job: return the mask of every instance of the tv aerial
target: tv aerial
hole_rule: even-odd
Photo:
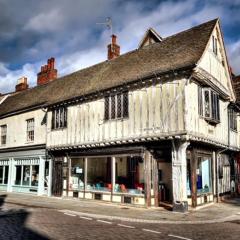
[[[104,25],[108,28],[106,29],[109,29],[112,36],[113,32],[112,21],[111,17],[107,17],[105,22],[97,23],[95,24],[100,25]]]

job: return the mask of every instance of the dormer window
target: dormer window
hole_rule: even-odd
[[[209,88],[203,88],[199,86],[199,94],[198,99],[199,105],[198,103],[199,109],[199,115],[203,116],[206,120],[212,123],[219,123],[220,121],[220,114],[219,99],[219,95]]]
[[[217,57],[218,52],[217,39],[215,36],[212,36],[212,44],[213,48],[213,52]]]

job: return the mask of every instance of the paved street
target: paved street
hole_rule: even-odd
[[[73,211],[57,208],[42,206],[38,202],[38,206],[34,206],[34,204],[29,196],[29,205],[2,202],[0,213],[0,239],[88,239],[158,239],[190,239],[194,240],[201,239],[239,239],[240,233],[240,218],[230,219],[223,222],[214,223],[210,223],[206,221],[200,224],[193,220],[192,224],[187,221],[184,223],[169,224],[168,222],[152,223],[149,221],[144,222],[144,219],[139,219],[139,222],[135,221],[124,221],[119,218],[119,220],[112,218],[101,218],[97,215],[93,218],[94,214],[85,212]],[[167,213],[170,215],[176,216],[178,220],[185,217],[181,214]],[[134,211],[134,209],[123,208],[127,217],[129,211]],[[103,208],[107,210],[107,206],[102,205]],[[210,213],[212,207],[209,207]],[[139,210],[144,211],[148,212],[148,210]]]

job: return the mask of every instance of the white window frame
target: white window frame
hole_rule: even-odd
[[[26,122],[27,125],[26,130],[26,141],[29,142],[34,142],[35,136],[35,122],[34,118],[30,118],[32,119],[27,119]]]
[[[0,126],[1,128],[1,146],[5,146],[7,143],[7,124],[2,125]],[[4,141],[3,143],[3,139],[5,139]]]

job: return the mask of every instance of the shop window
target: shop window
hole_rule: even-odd
[[[212,191],[211,182],[212,177],[211,170],[211,159],[207,157],[198,157],[197,172],[197,191],[199,194],[204,193],[209,193]]]
[[[124,92],[122,93],[113,95],[106,97],[105,98],[105,120],[127,118],[129,114],[128,107],[129,103],[128,98],[128,92]]]
[[[212,123],[219,123],[220,121],[220,114],[219,99],[219,95],[212,90],[208,88],[203,88],[199,86],[198,93],[198,105],[199,115],[203,116],[206,120]]]
[[[39,178],[39,165],[35,165],[31,166],[32,168],[31,182],[31,186],[38,186]]]
[[[3,166],[0,166],[0,184],[3,184],[3,178],[4,180],[3,171]]]
[[[143,159],[140,157],[132,157],[128,156],[130,157],[116,157],[116,171],[115,175],[116,175],[115,187],[114,191],[117,192],[132,194],[143,194],[144,192],[144,178],[143,163]]]
[[[70,189],[74,191],[75,190],[83,190],[84,188],[84,159],[82,158],[72,158],[71,164],[72,166],[71,170],[70,185]]]
[[[112,187],[111,180],[111,159],[110,157],[106,157],[104,158],[90,158],[89,157],[87,167],[88,165],[87,174],[87,184],[86,189],[89,190],[111,192]]]
[[[229,108],[228,112],[229,118],[229,126],[231,130],[236,131],[237,131],[237,113],[233,110],[235,109]]]
[[[1,145],[6,145],[7,137],[7,125],[2,125],[1,128]]]
[[[52,111],[52,129],[58,129],[67,127],[67,108],[64,106],[57,108]]]
[[[21,185],[21,180],[22,172],[21,174],[22,168],[22,166],[16,166],[16,172],[15,185]]]
[[[34,140],[34,120],[33,118],[31,119],[26,120],[27,124],[27,142],[33,142]]]
[[[30,166],[23,166],[23,178],[22,185],[25,185],[29,186],[30,184]]]
[[[26,186],[38,186],[39,174],[39,165],[17,165],[16,168],[16,174],[15,181],[15,185]]]
[[[9,170],[9,166],[4,166],[5,169],[3,170],[5,170],[4,172],[3,181],[4,179],[3,183],[5,184],[8,184],[8,180]]]

